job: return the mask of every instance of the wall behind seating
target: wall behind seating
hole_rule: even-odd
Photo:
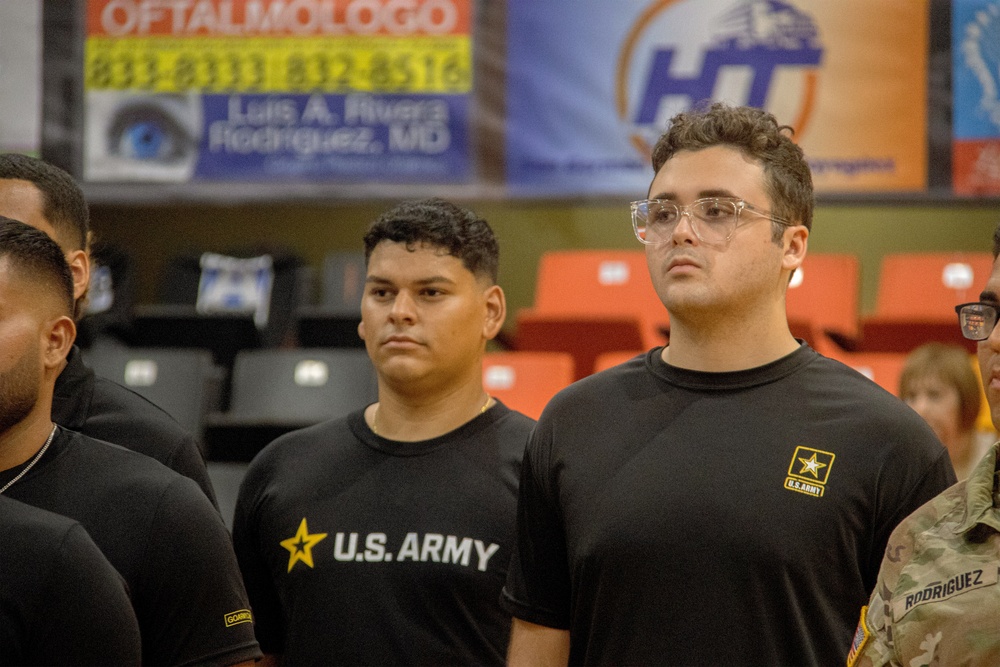
[[[324,255],[330,251],[359,249],[366,225],[393,202],[364,202],[253,204],[235,206],[179,205],[138,206],[101,204],[92,206],[92,226],[98,239],[115,242],[131,253],[139,269],[139,303],[155,303],[162,270],[167,259],[179,253],[194,250],[224,251],[228,248],[260,242],[284,245],[300,253],[318,271]],[[1000,221],[1000,209],[995,202],[953,201],[930,204],[823,204],[816,209],[809,251],[855,253],[862,263],[862,313],[874,309],[880,257],[891,252],[990,251],[993,230]],[[581,203],[522,201],[461,202],[489,220],[501,243],[500,280],[509,300],[508,331],[513,325],[515,311],[532,303],[535,274],[539,255],[548,250],[579,248],[640,248],[632,234],[626,201]]]

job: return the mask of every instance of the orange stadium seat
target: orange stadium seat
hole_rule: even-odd
[[[519,310],[516,319],[515,348],[519,350],[568,352],[574,356],[576,379],[592,373],[596,356],[604,351],[646,349],[667,342],[668,314],[653,289],[646,265],[645,254],[642,250],[571,250],[546,252],[540,259],[533,307]]]
[[[828,349],[828,342],[849,346],[858,336],[859,318],[860,263],[857,257],[851,254],[838,254],[808,253],[801,267],[793,275],[786,297],[786,310],[791,331],[796,337],[804,340],[811,346],[822,351]]]
[[[962,345],[971,351],[975,351],[975,342],[964,339],[959,329],[954,309],[957,304],[977,300],[992,270],[993,260],[989,252],[946,252],[942,253],[903,253],[886,255],[881,262],[876,307],[873,314],[862,318],[858,351],[875,352],[900,351],[907,352],[924,343],[932,341]]]
[[[637,349],[635,350],[623,350],[607,352],[599,354],[595,360],[594,369],[594,373],[605,370],[630,360],[646,351]]]
[[[484,355],[483,368],[483,383],[486,391],[509,407],[537,419],[547,403],[557,392],[571,383],[575,377],[573,359],[570,354],[557,352],[492,352]]]
[[[840,352],[840,353],[828,355],[849,366],[875,382],[884,389],[897,397],[899,394],[899,379],[908,353],[902,352],[874,352],[870,353],[862,352]]]

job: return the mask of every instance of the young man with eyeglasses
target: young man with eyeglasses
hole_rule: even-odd
[[[1000,442],[993,445],[967,478],[934,498],[901,522],[891,535],[880,570],[877,585],[860,617],[849,664],[853,667],[956,665],[991,667],[1000,664],[1000,455]],[[977,356],[994,426],[1000,427],[1000,330],[996,327],[1000,306],[1000,226],[993,237],[994,268],[978,302],[956,306],[963,337],[978,342]]]
[[[955,481],[947,454],[925,422],[897,399],[843,364],[824,358],[790,334],[784,309],[788,281],[805,256],[813,209],[811,174],[802,153],[770,114],[756,109],[716,104],[706,110],[679,114],[655,146],[649,199],[632,206],[636,235],[644,244],[653,284],[671,317],[669,345],[575,383],[554,398],[536,426],[524,457],[518,509],[519,540],[502,600],[515,617],[509,656],[512,665],[567,664],[844,664],[858,611],[873,587],[889,532],[908,513]]]

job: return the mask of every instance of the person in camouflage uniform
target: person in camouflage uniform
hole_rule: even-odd
[[[992,447],[967,480],[948,489],[905,519],[890,537],[879,578],[855,640],[856,648],[847,664],[868,667],[899,665],[907,667],[963,665],[1000,665],[1000,588],[997,584],[1000,561],[1000,496],[997,491],[999,442]]]
[[[884,665],[911,667],[936,666],[1000,666],[1000,483],[998,460],[1000,443],[994,444],[965,481],[956,484],[913,512],[892,532],[869,605],[864,608],[848,659],[848,667],[878,667]],[[1000,304],[1000,225],[994,233],[994,268],[978,302],[957,307],[964,337],[979,341],[977,355],[994,425],[1000,427],[1000,328],[996,328]]]

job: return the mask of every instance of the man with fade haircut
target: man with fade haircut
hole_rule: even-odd
[[[194,482],[148,457],[53,424],[51,414],[54,385],[75,337],[73,281],[62,250],[46,233],[17,221],[0,217],[0,490],[6,496],[79,522],[127,584],[141,635],[143,665],[217,664],[250,664],[261,655],[253,634],[248,603],[228,533],[220,515]]]
[[[926,503],[898,525],[888,541],[875,590],[862,612],[848,663],[849,667],[920,667],[960,665],[968,667],[991,667],[1000,664],[1000,459],[1000,442],[993,444],[965,479]],[[996,326],[1000,316],[1000,225],[993,234],[993,270],[977,302],[957,305],[958,323],[965,338],[978,342],[977,351],[980,371],[994,427],[1000,428],[1000,331]]]
[[[139,665],[141,660],[140,634],[124,581],[77,521],[0,496],[0,664],[28,666],[37,665]]]
[[[523,460],[518,516],[519,539],[502,599],[515,618],[510,650],[511,664],[843,665],[860,608],[872,590],[887,538],[900,519],[955,480],[947,454],[925,422],[902,402],[847,366],[819,355],[789,332],[784,300],[790,279],[805,257],[813,212],[812,178],[802,152],[772,115],[756,108],[715,105],[675,116],[652,153],[654,175],[646,199],[630,205],[635,235],[644,246],[652,282],[670,317],[669,344],[571,385],[551,400],[534,430]]]
[[[163,410],[138,394],[106,378],[96,376],[83,362],[80,350],[74,345],[56,382],[52,416],[56,423],[94,438],[107,441],[147,455],[197,482],[213,504],[217,503],[202,453],[194,437]],[[89,212],[82,190],[68,173],[39,159],[15,153],[0,154],[0,215],[23,222],[47,233],[62,249],[72,272],[75,299],[74,314],[77,321],[82,316],[90,279],[90,245]]]
[[[354,413],[279,438],[254,457],[240,490],[232,534],[256,619],[257,637],[265,654],[293,665],[503,664],[511,620],[498,603],[514,539],[517,480],[521,456],[534,421],[487,395],[482,383],[482,360],[487,341],[498,334],[506,313],[505,295],[497,283],[499,248],[490,226],[474,213],[439,199],[403,203],[379,216],[364,236],[367,273],[359,331],[378,376],[378,402]]]

